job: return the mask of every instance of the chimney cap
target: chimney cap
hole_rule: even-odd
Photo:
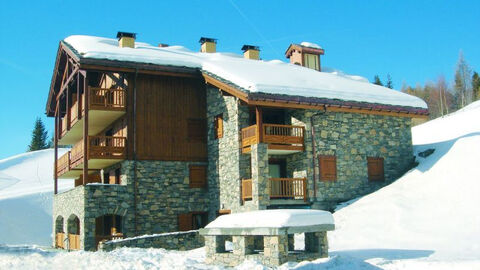
[[[260,51],[259,46],[251,45],[246,45],[246,44],[242,46],[241,50],[244,52],[246,52],[246,51],[251,49],[255,50]]]
[[[117,38],[119,39],[123,37],[136,38],[136,33],[127,32],[123,32],[119,31],[118,33],[117,31]]]
[[[212,42],[216,44],[217,43],[217,39],[213,38],[203,37],[201,37],[199,41],[199,43],[204,44],[202,43],[208,42]]]

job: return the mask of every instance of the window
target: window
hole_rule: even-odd
[[[312,69],[319,70],[319,57],[318,55],[310,54],[306,54],[308,53],[304,54],[304,66]]]
[[[369,181],[384,181],[384,159],[380,157],[367,157],[368,173],[368,177]]]
[[[195,141],[200,142],[205,141],[206,137],[205,119],[188,119],[187,122],[187,135],[189,140],[191,141]]]
[[[319,162],[320,180],[325,181],[335,181],[337,178],[336,157],[337,156],[319,156]]]
[[[178,230],[181,231],[197,230],[206,226],[208,222],[208,216],[207,212],[188,212],[190,213],[179,214],[178,217]]]
[[[216,139],[224,137],[223,136],[223,114],[218,114],[220,115],[215,116],[214,121],[214,134]]]
[[[206,166],[204,165],[190,165],[189,170],[190,189],[191,188],[201,188],[206,187],[207,180],[206,171]]]

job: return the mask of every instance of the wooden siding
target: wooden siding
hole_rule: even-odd
[[[207,149],[206,136],[200,136],[196,135],[196,139],[189,138],[188,125],[194,119],[206,121],[206,94],[205,87],[200,80],[185,78],[168,77],[145,75],[139,75],[137,79],[136,92],[136,146],[137,158],[141,160],[168,160],[191,161],[207,161]],[[206,133],[205,125],[197,125],[204,128],[202,132]],[[198,136],[204,139],[198,141]]]

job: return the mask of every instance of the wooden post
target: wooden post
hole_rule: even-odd
[[[71,106],[70,101],[70,88],[68,84],[67,83],[66,92],[66,116],[64,117],[67,117],[66,125],[66,130],[69,131],[70,129],[71,122],[70,107]]]
[[[258,138],[257,143],[259,143],[263,142],[263,123],[262,110],[260,107],[256,106],[255,108],[256,112],[256,118],[257,130],[257,134]]]
[[[83,185],[86,185],[88,181],[88,148],[89,144],[88,135],[89,117],[88,116],[89,108],[88,103],[89,105],[89,88],[88,84],[87,75],[85,71],[83,78],[84,82],[83,84],[83,88],[85,100],[84,104],[83,104],[85,109],[83,132],[83,181]]]
[[[81,99],[80,89],[84,88],[82,83],[82,88],[80,87],[81,83],[80,76],[80,72],[78,72],[77,75],[77,121],[79,121],[82,117],[81,112],[82,114],[82,109],[83,103]]]
[[[58,110],[56,110],[55,114],[54,123],[55,121],[54,132],[54,194],[57,194],[58,192],[58,176],[57,172],[58,162],[58,127],[59,121]]]

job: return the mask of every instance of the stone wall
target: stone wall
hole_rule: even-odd
[[[296,110],[291,112],[293,124],[305,125],[306,129],[305,136],[305,145],[306,151],[289,156],[287,160],[287,171],[295,177],[307,177],[309,197],[314,204],[313,208],[330,209],[339,202],[348,200],[376,190],[398,178],[410,168],[413,158],[410,127],[411,122],[410,118],[397,117],[363,114],[341,113],[321,113],[311,110]],[[317,192],[316,200],[314,200],[313,187],[313,149],[311,123],[312,115],[314,128],[316,155],[335,155],[337,159],[337,181],[319,181],[318,158],[315,159],[315,168]],[[367,158],[371,157],[384,157],[385,182],[368,182]]]
[[[249,179],[251,174],[250,169],[250,155],[242,155],[239,147],[241,128],[248,126],[248,120],[249,114],[247,106],[242,106],[238,105],[238,98],[231,96],[222,95],[219,89],[212,87],[207,87],[207,111],[208,149],[209,157],[208,174],[210,205],[210,219],[215,218],[216,212],[220,209],[229,209],[233,212],[244,211],[249,209],[242,205],[241,200],[241,179]],[[223,121],[223,138],[215,138],[214,117],[222,113]]]
[[[146,235],[123,239],[104,242],[99,245],[99,250],[108,251],[123,247],[153,248],[162,248],[172,250],[189,250],[199,248],[204,246],[204,237],[199,235],[198,230],[192,230],[194,231],[180,232],[168,233],[152,235]]]
[[[162,161],[136,161],[137,178],[136,221],[137,226],[135,231],[137,235],[150,234],[178,231],[178,215],[193,212],[208,212],[209,208],[208,186],[204,188],[190,188],[189,183],[189,165],[206,165],[206,163],[198,162]],[[134,166],[133,161],[125,161],[122,165],[122,173],[125,173],[125,178],[122,178],[131,189],[130,194],[134,194],[133,188],[134,170]]]

